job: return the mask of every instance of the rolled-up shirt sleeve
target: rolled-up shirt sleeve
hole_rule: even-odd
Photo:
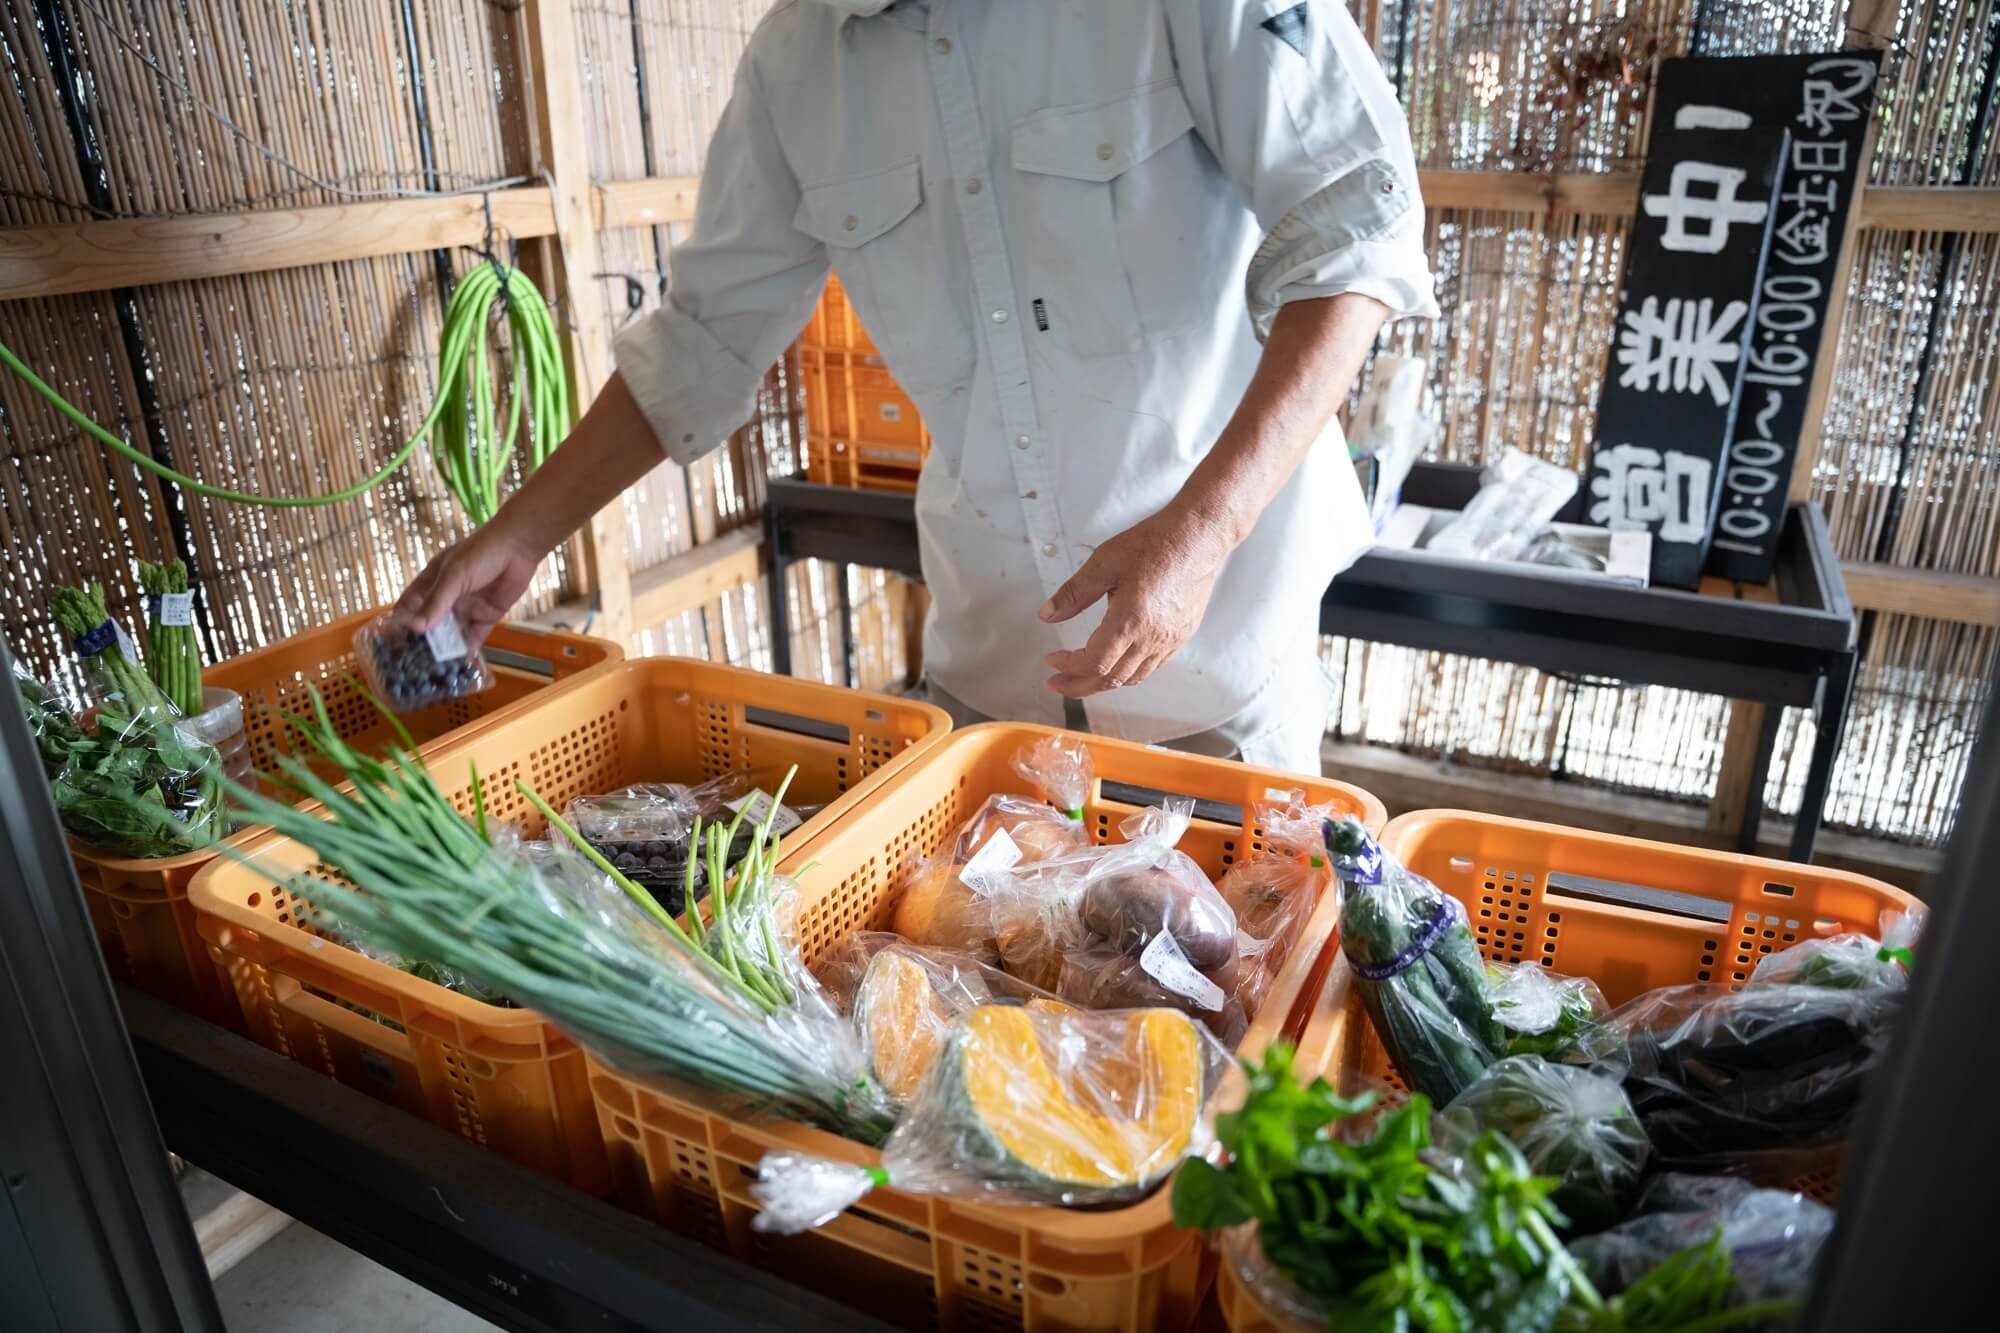
[[[1437,316],[1433,280],[1423,245],[1423,209],[1406,121],[1380,65],[1340,0],[1167,0],[1169,30],[1185,96],[1201,136],[1260,221],[1265,235],[1245,274],[1250,314],[1261,339],[1284,303],[1347,293],[1365,294],[1387,305],[1394,316]]]
[[[777,361],[808,319],[829,268],[823,245],[790,225],[800,200],[796,176],[783,154],[759,88],[754,45],[738,68],[732,95],[710,142],[690,239],[675,247],[669,263],[669,292],[658,311],[619,334],[614,347],[618,370],[669,457],[684,464],[714,448],[751,417],[766,370]]]

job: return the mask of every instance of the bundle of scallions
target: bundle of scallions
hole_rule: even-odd
[[[313,904],[339,932],[391,953],[456,969],[548,1018],[621,1069],[725,1093],[748,1108],[808,1120],[865,1143],[879,1142],[891,1125],[850,1031],[822,994],[801,994],[804,968],[787,969],[767,917],[775,859],[767,817],[729,883],[717,874],[716,923],[704,929],[691,911],[684,929],[647,894],[601,862],[531,850],[488,826],[484,792],[473,772],[473,817],[460,815],[438,788],[409,740],[380,760],[358,753],[341,739],[316,693],[314,718],[287,717],[331,772],[331,782],[294,757],[266,780],[325,806],[321,815],[246,789],[235,792],[245,816],[310,849],[321,865],[306,873],[258,862],[255,852],[229,852]],[[549,805],[525,786],[521,789],[561,833],[581,842]],[[726,928],[730,913],[764,915],[754,931]]]

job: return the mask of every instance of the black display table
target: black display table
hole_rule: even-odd
[[[1780,705],[1813,709],[1818,729],[1790,851],[1794,860],[1810,861],[1852,691],[1856,663],[1854,616],[1823,516],[1816,505],[1793,504],[1785,516],[1773,582],[1760,590],[1710,580],[1700,592],[1637,588],[1587,580],[1556,578],[1497,563],[1471,565],[1382,550],[1370,551],[1329,585],[1322,607],[1322,629],[1328,634],[1528,665],[1549,672],[1706,692],[1767,705],[1738,834],[1739,848],[1754,849],[1763,810],[1763,788],[1782,718]],[[775,670],[790,674],[785,568],[793,560],[812,558],[883,568],[921,579],[912,496],[775,478],[768,486],[765,512]],[[1419,464],[1403,487],[1406,503],[1460,509],[1479,486],[1477,468]],[[851,683],[851,626],[843,613],[843,632]]]

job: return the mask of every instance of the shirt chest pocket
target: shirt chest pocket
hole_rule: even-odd
[[[1170,79],[1102,103],[1042,111],[1015,125],[1010,140],[1018,193],[1017,233],[1037,337],[1046,337],[1081,358],[1129,354],[1141,339],[1169,336],[1183,328],[1196,309],[1185,295],[1202,287],[1201,260],[1206,179],[1192,134],[1193,119],[1178,83]]]
[[[914,158],[891,168],[803,187],[793,227],[826,245],[832,267],[894,376],[911,392],[954,385],[970,374],[973,345],[958,303],[941,294],[952,289],[948,247],[940,229],[950,223],[924,200],[922,164]]]

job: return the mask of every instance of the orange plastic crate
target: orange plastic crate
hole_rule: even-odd
[[[1846,931],[1877,932],[1882,910],[1916,907],[1916,898],[1881,881],[1838,870],[1457,811],[1420,811],[1393,820],[1381,839],[1385,849],[1464,904],[1485,958],[1495,962],[1538,961],[1555,972],[1593,978],[1614,1007],[1658,987],[1705,981],[1738,988],[1762,957],[1799,941]],[[1322,1074],[1349,1095],[1375,1082],[1405,1087],[1350,984],[1350,971],[1335,966],[1305,1025],[1295,1066],[1303,1079]],[[1553,872],[1674,891],[1730,905],[1728,924],[1549,893],[1545,883]],[[1244,1333],[1313,1328],[1265,1308],[1227,1262],[1217,1283],[1218,1303],[1228,1328]],[[1794,1180],[1793,1186],[1830,1202],[1838,1181],[1820,1174]]]
[[[240,1021],[236,1001],[218,982],[186,901],[189,883],[218,853],[206,850],[169,858],[131,859],[103,855],[72,839],[71,852],[107,967],[114,977],[226,1026]],[[310,714],[309,685],[321,690],[334,726],[351,746],[377,754],[397,741],[393,727],[350,681],[356,670],[351,643],[356,631],[379,612],[369,610],[205,669],[204,684],[238,691],[243,700],[246,738],[255,767],[274,770],[277,757],[290,752],[296,737],[278,710]],[[624,658],[618,644],[575,634],[504,625],[497,627],[486,645],[496,682],[486,691],[402,717],[401,721],[426,753],[507,717],[592,668]],[[254,826],[234,833],[225,845],[242,846],[263,831]]]
[[[913,400],[895,382],[854,314],[837,279],[830,278],[820,304],[799,343],[799,369],[805,392],[807,424],[807,476],[827,484],[911,491],[930,448],[930,435]]]
[[[300,923],[294,901],[257,870],[223,859],[197,876],[188,894],[199,930],[253,1037],[273,1050],[556,1178],[596,1193],[606,1188],[604,1151],[580,1049],[536,1012],[481,1003],[373,960]],[[539,836],[544,824],[514,785],[522,779],[560,810],[572,798],[636,782],[705,780],[745,767],[760,773],[799,765],[786,802],[826,807],[784,841],[787,846],[809,839],[949,728],[947,715],[929,705],[687,659],[655,657],[611,666],[535,707],[428,756],[434,780],[459,809],[470,812],[471,771],[477,765],[490,819],[518,820],[528,836]],[[280,869],[308,870],[312,855],[297,843],[271,838],[256,853]]]
[[[907,1326],[944,1330],[1184,1328],[1191,1325],[1213,1270],[1198,1235],[1173,1228],[1165,1189],[1132,1206],[1104,1211],[990,1205],[881,1189],[817,1232],[789,1239],[752,1232],[749,1187],[765,1151],[787,1149],[873,1164],[877,1152],[799,1123],[742,1123],[591,1062],[591,1082],[623,1199],[664,1223],[798,1283]],[[992,793],[1021,791],[1011,758],[1049,729],[1017,724],[985,724],[954,733],[809,838],[788,844],[782,870],[816,863],[801,880],[800,938],[807,963],[857,930],[885,929],[893,892],[914,859],[930,855]],[[1098,841],[1116,841],[1118,823],[1136,807],[1104,796],[1103,781],[1185,795],[1238,808],[1224,823],[1198,815],[1181,845],[1213,878],[1262,845],[1252,808],[1268,794],[1298,786],[1377,827],[1385,815],[1380,801],[1354,786],[1095,737],[1089,743],[1100,781],[1085,814]],[[1240,1049],[1250,1055],[1281,1034],[1299,1035],[1306,1005],[1331,965],[1338,904],[1330,894],[1309,922]]]

